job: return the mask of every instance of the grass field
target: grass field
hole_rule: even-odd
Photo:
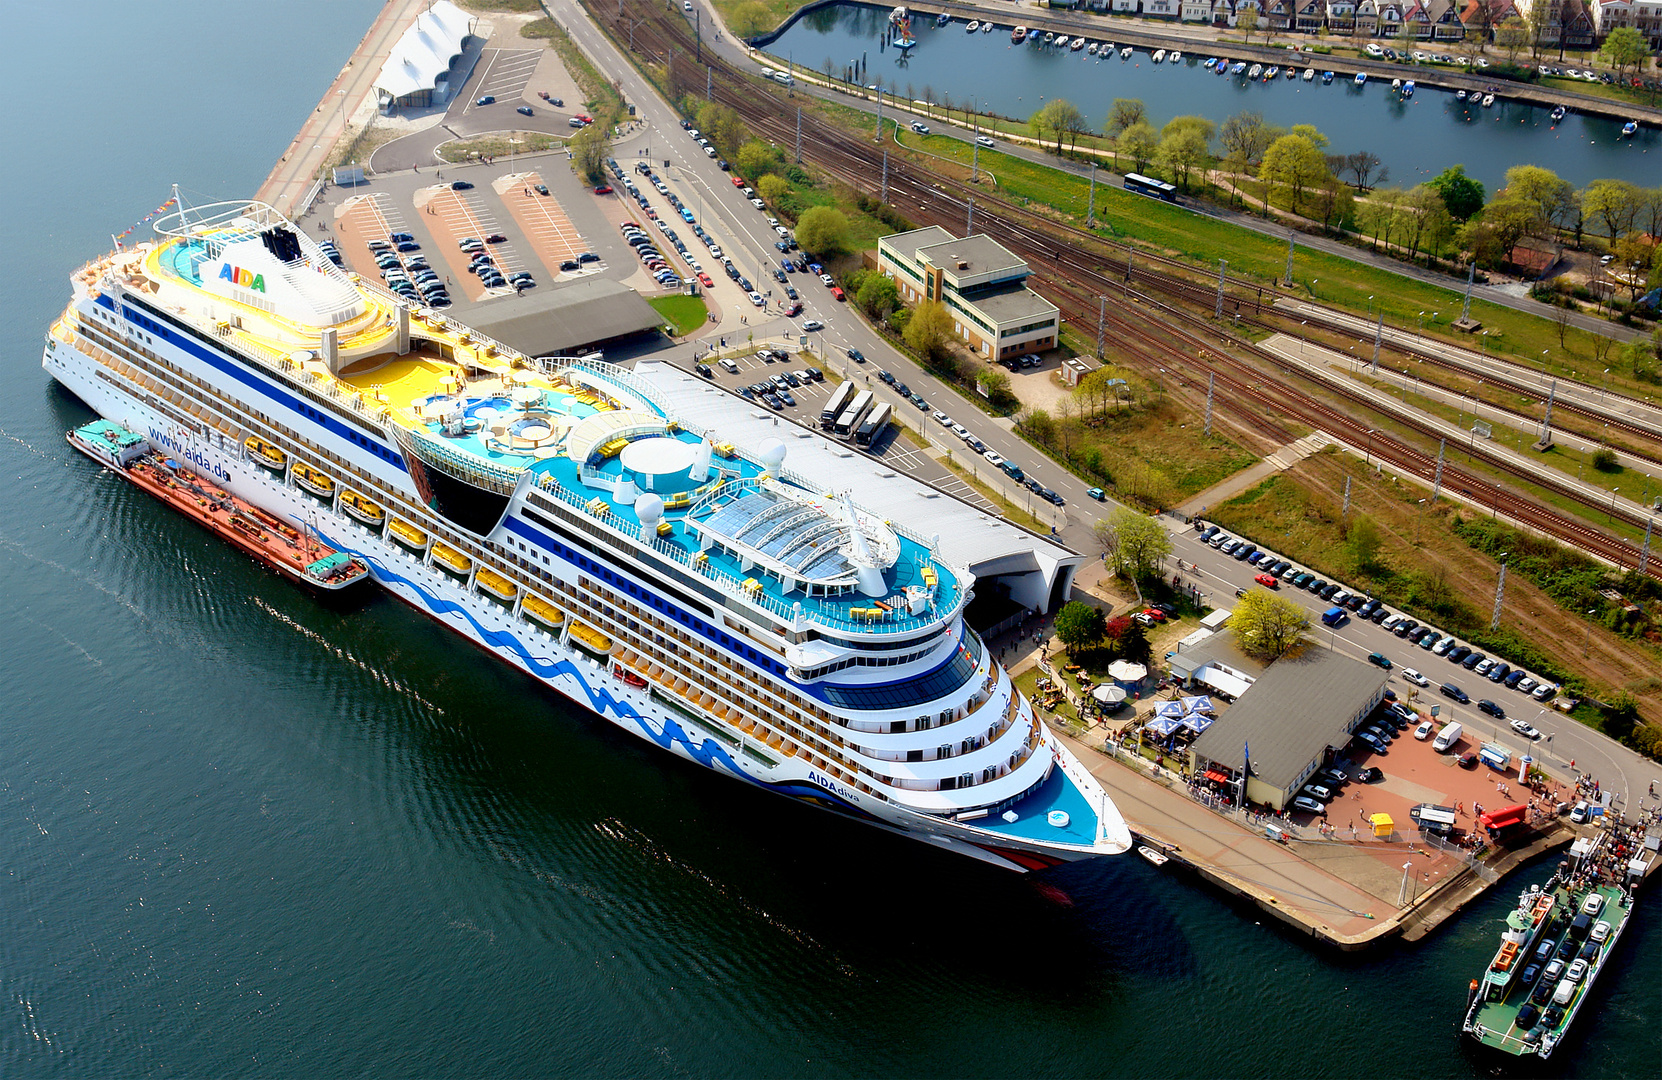
[[[648,303],[665,318],[666,322],[674,328],[673,332],[675,337],[684,337],[706,323],[708,316],[704,301],[697,296],[675,295],[649,299]]]

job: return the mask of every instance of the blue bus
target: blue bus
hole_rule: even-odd
[[[1127,173],[1124,178],[1124,189],[1166,201],[1175,202],[1177,193],[1175,185],[1136,173]]]

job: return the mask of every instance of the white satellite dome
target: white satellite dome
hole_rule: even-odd
[[[768,438],[761,442],[759,449],[759,456],[762,461],[771,470],[776,472],[786,456],[787,448],[783,442],[775,438]]]
[[[664,509],[664,503],[660,496],[649,492],[640,494],[634,504],[635,512],[643,527],[648,530],[655,529],[662,517]]]

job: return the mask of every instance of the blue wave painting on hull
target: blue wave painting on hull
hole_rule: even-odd
[[[719,764],[732,774],[762,788],[799,798],[809,798],[833,803],[836,808],[867,818],[870,814],[818,786],[798,782],[770,783],[747,774],[718,743],[709,739],[697,742],[673,719],[666,719],[660,733],[629,702],[615,698],[603,688],[592,687],[572,662],[535,656],[512,632],[486,629],[463,605],[436,596],[419,584],[395,572],[374,556],[351,547],[317,529],[320,540],[339,551],[348,551],[367,562],[378,579],[408,586],[436,616],[457,613],[467,620],[487,645],[512,650],[538,676],[550,681],[559,676],[569,675],[582,687],[594,712],[603,715],[608,711],[621,718],[631,719],[650,740],[667,751],[680,741],[692,759],[712,770]]]

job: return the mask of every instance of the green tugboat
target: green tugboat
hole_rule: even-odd
[[[1577,839],[1546,885],[1533,885],[1521,894],[1516,908],[1508,914],[1499,949],[1480,978],[1472,980],[1470,1006],[1462,1027],[1465,1033],[1481,1045],[1513,1056],[1549,1058],[1587,1001],[1632,912],[1635,892],[1656,858],[1656,839],[1631,826],[1620,826]]]

